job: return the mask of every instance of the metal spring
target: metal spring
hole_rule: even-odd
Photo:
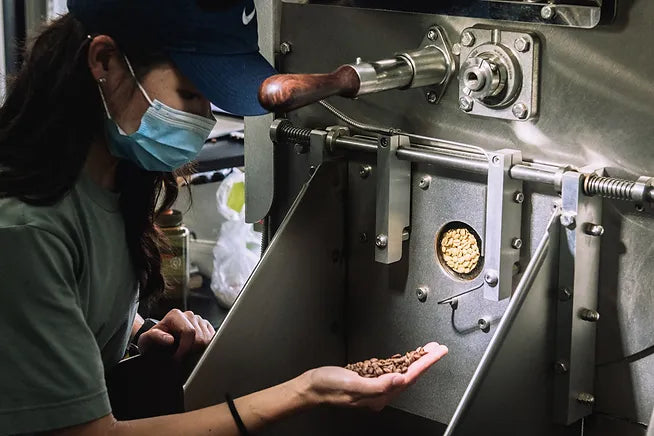
[[[310,143],[311,129],[309,129],[294,127],[291,122],[287,120],[279,124],[278,129],[279,131],[278,136],[282,141],[293,144],[309,145]]]
[[[584,185],[584,193],[589,196],[598,195],[608,198],[628,201],[633,200],[632,194],[636,183],[632,181],[614,178],[602,177],[591,174],[585,178]]]

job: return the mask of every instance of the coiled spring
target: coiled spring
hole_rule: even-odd
[[[297,144],[304,145],[308,146],[310,143],[311,129],[302,128],[294,127],[290,121],[284,120],[278,127],[278,137],[281,141],[292,144]]]
[[[603,177],[591,174],[585,178],[584,185],[584,190],[585,194],[590,196],[597,195],[613,199],[629,201],[634,200],[633,193],[636,183],[632,181],[613,178]]]

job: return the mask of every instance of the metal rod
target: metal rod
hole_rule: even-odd
[[[546,257],[550,244],[552,230],[560,215],[558,206],[550,218],[543,236],[523,275],[499,324],[496,331],[479,363],[453,416],[443,436],[452,436],[462,418],[477,394],[482,383],[499,352],[502,345],[506,339],[517,316]]]
[[[334,144],[336,148],[344,149],[346,150],[358,152],[370,152],[377,153],[378,144],[376,140],[364,138],[344,137],[340,137],[336,139]]]
[[[511,167],[509,171],[509,174],[511,178],[528,182],[532,182],[548,184],[558,186],[560,186],[560,180],[561,176],[557,168],[553,166],[553,171],[551,171],[522,164],[518,164]]]
[[[443,153],[437,153],[420,149],[401,147],[397,152],[397,157],[402,160],[407,160],[415,162],[422,162],[475,173],[482,174],[487,174],[488,170],[488,163],[485,161],[469,159]]]

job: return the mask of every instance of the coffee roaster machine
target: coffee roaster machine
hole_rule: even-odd
[[[269,430],[269,434],[300,435],[384,434],[509,435],[645,435],[654,403],[654,345],[651,332],[654,319],[654,207],[654,92],[652,52],[654,5],[650,0],[468,1],[261,1],[258,6],[262,50],[284,75],[270,79],[262,88],[261,99],[276,114],[246,120],[247,220],[265,222],[267,251],[204,357],[185,385],[186,408],[193,409],[275,384],[318,365],[340,365],[369,357],[392,355],[434,340],[448,345],[450,353],[380,415],[348,410],[319,409],[288,420]],[[476,236],[482,258],[471,274],[460,275],[448,268],[439,249],[439,238],[449,228],[465,228]]]

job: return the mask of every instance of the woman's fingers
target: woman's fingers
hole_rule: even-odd
[[[427,353],[411,365],[409,367],[405,375],[408,384],[414,383],[419,376],[448,353],[448,349],[446,346],[435,343],[429,343],[424,348]]]

